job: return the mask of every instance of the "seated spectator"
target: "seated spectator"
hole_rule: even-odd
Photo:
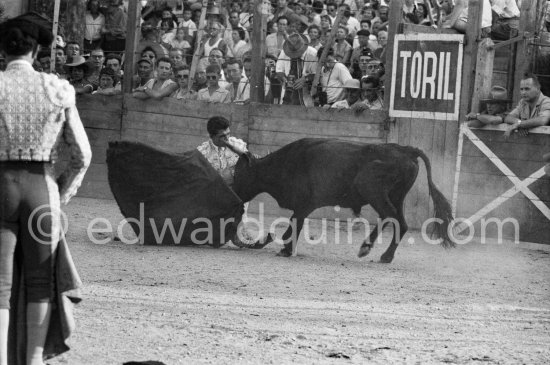
[[[178,84],[171,79],[172,75],[172,66],[169,58],[163,57],[157,61],[157,77],[148,81],[143,87],[136,88],[132,95],[137,98],[142,100],[151,98],[154,99],[161,99],[164,97],[170,96],[174,91],[178,89]]]
[[[281,51],[276,64],[276,70],[277,76],[283,86],[282,88],[280,100],[283,104],[290,105],[306,105],[308,101],[309,91],[307,85],[312,82],[316,72],[317,60],[317,51],[313,48],[308,46],[306,36],[298,33],[292,33],[288,38],[283,45],[283,51]],[[304,98],[304,92],[308,93]]]
[[[505,117],[504,122],[510,125],[505,134],[506,138],[510,136],[512,132],[517,131],[526,130],[540,126],[547,126],[550,122],[550,98],[541,93],[540,89],[541,85],[536,75],[530,73],[523,76],[520,83],[520,100],[517,106]]]
[[[221,76],[221,68],[217,65],[210,65],[206,67],[206,71],[207,87],[203,89],[199,90],[197,100],[218,103],[231,103],[231,97],[228,90],[218,84]]]
[[[80,49],[80,45],[76,42],[72,41],[70,41],[66,43],[66,48],[67,62],[72,62],[73,57],[82,55],[81,54]]]
[[[191,54],[191,49],[192,47],[187,38],[186,31],[184,28],[179,28],[176,32],[175,37],[167,44],[169,45],[171,49],[180,49],[184,51],[184,55],[187,55]]]
[[[403,23],[419,24],[419,20],[417,17],[417,7],[414,0],[404,0],[402,10]]]
[[[138,88],[145,86],[146,83],[154,77],[153,72],[153,65],[149,58],[143,58],[137,62],[137,75],[134,76],[132,82],[132,91],[134,91]]]
[[[112,68],[105,67],[100,73],[99,82],[99,88],[91,94],[109,95],[107,96],[121,94],[121,86],[119,77]]]
[[[507,40],[518,35],[519,26],[520,12],[515,0],[492,0],[493,22],[491,28],[491,38],[497,40]]]
[[[212,65],[217,65],[221,69],[225,61],[225,53],[221,49],[215,48],[210,51],[210,55],[205,59],[201,59],[198,64],[201,68],[206,69],[207,66]],[[221,87],[227,87],[228,83],[223,73],[219,81]]]
[[[37,59],[41,66],[42,70],[42,72],[47,73],[51,73],[51,56],[49,50],[44,51],[46,52],[42,51],[38,54]]]
[[[197,100],[197,92],[192,89],[189,89],[189,81],[190,71],[187,66],[175,67],[175,78],[180,88],[174,92],[170,97],[180,100]]]
[[[203,66],[199,64],[197,67],[193,84],[193,90],[198,91],[207,87],[208,85],[206,77],[206,67]]]
[[[346,38],[348,34],[348,29],[344,26],[340,26],[336,34],[336,41],[332,48],[333,48],[334,52],[334,57],[340,62],[349,67],[352,51],[352,46],[347,42]]]
[[[272,54],[276,56],[282,51],[283,45],[286,39],[287,33],[288,24],[289,20],[286,16],[282,16],[277,19],[277,32],[268,35],[265,40],[266,45],[267,49],[267,54]]]
[[[339,101],[334,102],[329,108],[344,109],[349,109],[357,102],[361,103],[360,97],[361,95],[360,81],[355,79],[350,79],[345,82],[343,86],[344,92],[344,99]]]
[[[67,69],[65,68],[66,60],[66,56],[64,48],[58,47],[56,47],[55,56],[55,71],[59,76],[61,78],[68,79],[70,75],[67,74]]]
[[[432,24],[429,17],[428,10],[427,6],[422,2],[418,2],[416,5],[415,15],[418,22],[417,24],[423,25],[426,26],[431,26]]]
[[[230,48],[231,53],[233,57],[239,60],[242,60],[244,55],[250,48],[250,44],[245,41],[245,30],[241,28],[237,28],[232,30],[232,45]]]
[[[76,95],[90,94],[94,91],[94,87],[91,82],[88,81],[85,76],[89,71],[91,66],[88,64],[83,56],[75,56],[72,63],[65,64],[66,69],[69,76],[69,82],[75,89]]]
[[[107,68],[111,68],[115,73],[119,79],[121,79],[123,74],[123,72],[121,62],[121,58],[117,55],[119,54],[111,53],[106,56],[105,67]]]
[[[186,59],[185,59],[183,50],[178,48],[174,48],[169,51],[169,57],[172,63],[172,67],[175,69],[177,67],[181,67],[187,65]]]
[[[382,110],[384,107],[384,103],[382,98],[379,93],[381,84],[379,79],[375,76],[367,76],[361,80],[361,95],[362,101],[355,104],[350,108],[358,112],[365,110]]]
[[[320,83],[322,90],[326,96],[326,101],[322,100],[322,104],[331,105],[336,102],[344,99],[345,95],[343,87],[345,83],[353,77],[344,65],[336,60],[333,49],[331,47],[325,59],[322,63],[322,67],[320,79]],[[320,57],[325,47],[321,47],[318,52],[319,56]]]
[[[486,109],[480,113],[469,113],[466,117],[469,121],[467,126],[479,128],[488,125],[494,125],[503,123],[506,115],[507,105],[512,100],[508,99],[508,94],[506,89],[500,86],[493,86],[490,92],[489,99],[483,99],[479,101],[486,104]]]
[[[461,33],[465,33],[468,25],[468,0],[456,0],[455,6],[451,13],[443,24],[443,27],[454,29]],[[482,37],[487,37],[491,34],[492,14],[490,0],[483,0],[482,21],[481,23]]]
[[[308,27],[309,46],[316,49],[317,51],[322,45],[322,44],[320,40],[320,32],[321,34],[320,27],[317,25],[313,24]]]
[[[244,104],[250,102],[250,84],[248,79],[246,75],[243,75],[243,65],[241,61],[235,58],[232,58],[227,61],[228,76],[228,80],[231,83],[227,86],[227,90],[229,91],[232,103],[240,104]]]

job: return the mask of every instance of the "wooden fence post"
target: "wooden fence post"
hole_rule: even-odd
[[[125,93],[130,93],[132,88],[132,80],[134,73],[135,55],[136,49],[140,35],[140,21],[141,5],[139,1],[130,1],[128,10],[127,34],[125,47],[124,66],[123,91]]]
[[[251,53],[251,58],[252,64],[250,86],[250,101],[261,103],[264,101],[265,93],[264,87],[265,71],[265,63],[264,58],[266,54],[267,48],[265,43],[265,39],[267,34],[267,23],[268,9],[265,0],[255,0],[254,3],[253,29],[250,41],[252,46]]]
[[[65,42],[70,41],[78,43],[81,48],[81,52],[83,49],[83,44],[86,26],[85,21],[85,16],[87,0],[69,0],[66,9],[65,23],[64,30],[65,31],[64,38]]]
[[[385,60],[383,60],[385,69],[386,77],[384,87],[384,101],[385,109],[388,110],[390,105],[390,98],[391,80],[395,77],[393,67],[393,61],[395,37],[399,33],[399,28],[402,21],[402,16],[403,0],[394,0],[390,2],[390,11],[388,17],[393,20],[389,22],[388,29],[388,38],[386,47]],[[391,123],[389,127],[388,142],[395,143],[399,143],[397,119],[395,123]]]
[[[519,32],[518,36],[523,37],[522,41],[518,42],[514,74],[513,93],[513,101],[516,102],[519,100],[519,87],[522,76],[528,69],[530,61],[533,55],[533,47],[529,45],[529,39],[534,35],[537,25],[535,19],[537,19],[537,1],[532,0],[528,1],[523,0],[520,12]]]
[[[487,98],[489,95],[492,84],[494,56],[495,52],[493,47],[494,43],[490,38],[484,38],[480,44],[478,49],[475,70],[475,75],[473,91],[471,102],[471,111],[479,112],[480,102],[479,104],[480,99]]]

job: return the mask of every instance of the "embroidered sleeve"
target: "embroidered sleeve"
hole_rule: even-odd
[[[67,204],[71,197],[75,195],[82,182],[87,169],[90,164],[92,155],[89,141],[75,105],[65,109],[66,121],[63,133],[65,141],[69,148],[70,154],[70,162],[66,169],[59,179],[60,199],[62,203]]]

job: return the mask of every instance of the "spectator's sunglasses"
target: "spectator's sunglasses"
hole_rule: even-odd
[[[178,74],[174,77],[176,77],[176,79],[187,79],[189,78],[189,74],[183,74],[185,75]]]
[[[207,75],[206,78],[208,80],[215,80],[219,77],[216,75]]]

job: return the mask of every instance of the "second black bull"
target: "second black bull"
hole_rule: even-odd
[[[395,227],[392,240],[388,248],[381,257],[381,261],[387,263],[392,262],[397,246],[408,229],[403,212],[404,199],[416,180],[419,168],[418,157],[423,160],[426,168],[429,192],[434,205],[435,216],[440,222],[434,226],[435,237],[442,238],[441,244],[446,247],[454,246],[448,235],[448,227],[453,218],[449,203],[432,181],[430,161],[422,151],[416,148],[391,144],[374,145],[349,142],[331,139],[319,139],[309,138],[296,141],[262,158],[258,159],[248,153],[241,156],[236,166],[234,188],[237,195],[245,202],[251,200],[260,193],[267,192],[276,200],[279,206],[294,211],[291,220],[295,218],[297,232],[292,232],[291,224],[282,237],[285,245],[278,255],[290,257],[294,244],[292,237],[297,240],[306,217],[317,208],[328,206],[338,206],[351,209],[358,216],[363,206],[370,205],[379,215],[381,219],[393,218],[400,226]],[[362,257],[368,254],[379,234],[377,225],[362,245],[358,255]]]

